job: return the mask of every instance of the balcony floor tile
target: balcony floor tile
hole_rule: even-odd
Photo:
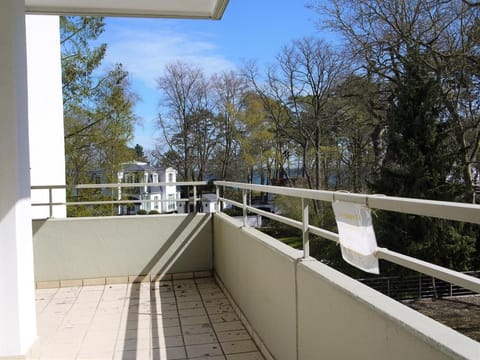
[[[183,275],[167,281],[163,280],[150,283],[117,284],[65,287],[54,289],[38,289],[36,293],[38,332],[38,339],[29,355],[31,359],[94,359],[211,360],[264,360],[223,293],[212,278],[183,279]]]

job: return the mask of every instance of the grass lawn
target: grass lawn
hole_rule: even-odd
[[[295,236],[291,236],[293,237],[289,237],[279,238],[278,240],[296,249],[300,249],[299,250],[303,249],[303,241],[301,237]]]

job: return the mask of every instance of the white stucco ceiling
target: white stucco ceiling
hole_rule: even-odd
[[[27,13],[50,14],[90,15],[121,16],[156,17],[187,18],[196,18],[221,19],[229,0],[25,0]]]

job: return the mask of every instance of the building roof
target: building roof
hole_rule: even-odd
[[[125,0],[121,1],[117,0],[25,0],[26,9],[28,13],[67,15],[87,15],[120,16],[155,17],[182,18],[200,18],[217,20],[221,19],[229,0]]]
[[[173,168],[169,167],[165,169],[163,168],[158,168],[150,166],[148,163],[144,162],[134,161],[130,161],[132,162],[121,163],[119,167],[121,171],[126,172],[142,172],[146,171],[152,173],[160,173],[168,171],[169,172],[178,172]]]

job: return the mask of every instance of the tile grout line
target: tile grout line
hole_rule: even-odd
[[[223,294],[227,300],[234,313],[237,317],[239,322],[240,322],[250,338],[245,340],[251,340],[254,344],[257,352],[263,356],[262,352],[257,344],[254,340],[253,336],[249,333],[246,326],[241,319],[241,316],[238,314],[236,309],[231,300],[228,296],[223,287],[219,285],[215,277],[211,277],[215,284]],[[203,305],[211,326],[219,345],[223,355],[227,360],[227,355],[243,354],[247,354],[253,351],[243,351],[232,354],[226,354],[223,349],[222,343],[219,339],[217,333],[222,331],[215,330],[210,314],[208,313],[206,305],[204,301],[203,297],[199,291],[202,302]],[[246,341],[244,340],[235,340],[238,341]],[[198,289],[198,285],[195,281],[197,287]],[[221,305],[216,305],[219,306]],[[236,341],[231,341],[234,342]]]
[[[56,289],[55,293],[51,296],[49,300],[42,310],[39,315],[48,307],[55,296],[59,290],[61,288],[54,288]]]
[[[71,310],[78,299],[78,297],[81,291],[81,287],[75,287],[73,288],[78,288],[79,290],[75,296],[74,299],[75,299],[70,306],[63,316],[62,320],[58,326],[56,328],[54,334],[55,336],[58,332],[58,331],[64,323],[67,315]],[[55,294],[53,298],[52,296],[52,301],[59,293],[62,288],[59,288],[57,292]],[[51,337],[48,342],[47,340],[47,344],[51,343]],[[77,357],[78,353],[77,351],[77,355],[76,353],[75,358]],[[40,354],[40,358],[42,358],[41,353]],[[65,288],[63,289],[67,289],[69,288]]]
[[[123,298],[122,309],[120,315],[120,322],[118,328],[116,332],[115,342],[112,356],[112,360],[115,358],[115,355],[119,341],[119,337],[121,326],[121,324],[125,310],[125,303],[128,297],[128,284],[129,283],[125,284],[125,292]],[[102,299],[104,293],[107,286],[111,286],[115,284],[108,284],[106,283],[104,287],[104,291],[102,294]],[[127,330],[128,324],[128,320],[127,322],[125,330],[126,332]],[[122,351],[124,351],[123,348]],[[125,338],[124,341],[126,340]]]
[[[223,356],[226,360],[226,355],[221,344],[219,338],[218,340],[217,332],[215,331],[211,317],[208,311],[207,310],[203,296],[199,289],[197,281],[197,279],[193,279],[198,293],[201,300],[202,305],[205,312],[211,328],[214,334]]]
[[[184,333],[183,332],[183,327],[180,314],[178,303],[177,295],[175,290],[175,286],[173,276],[171,280],[170,280],[175,301],[176,311],[178,316],[178,320],[180,331],[180,335],[182,338],[183,348],[185,353],[185,357],[187,360],[189,359],[186,346]]]
[[[235,302],[233,298],[221,280],[215,272],[214,279],[215,281],[224,294],[228,300],[234,312],[245,329],[249,335],[255,346],[257,350],[261,355],[263,359],[273,359],[273,357],[268,350],[262,340],[256,332],[252,325],[249,323],[248,319],[237,304]],[[266,352],[264,354],[263,348]]]
[[[45,344],[41,344],[40,346],[41,341],[41,337],[39,333],[38,332],[38,328],[39,318],[44,311],[50,306],[50,304],[53,300],[57,294],[60,288],[54,288],[56,289],[54,293],[50,298],[47,303],[43,308],[41,312],[36,314],[37,330],[36,339],[34,343],[31,347],[29,351],[29,353],[31,352],[34,346],[38,344],[40,347],[38,358],[40,359],[41,357],[41,353],[42,353],[41,349]],[[35,297],[36,299],[36,295],[35,293]],[[47,341],[48,345],[49,341]]]
[[[103,295],[105,291],[105,287],[104,285],[101,296],[99,298],[95,307],[95,310],[92,315],[88,324],[88,326],[83,337],[81,342],[80,343],[80,347],[77,353],[76,357],[77,359],[80,355],[80,351],[81,347],[83,344],[92,325],[93,319],[94,319],[98,309],[100,303],[103,297]],[[80,289],[84,289],[83,285]],[[80,290],[79,294],[83,291],[81,290]]]

